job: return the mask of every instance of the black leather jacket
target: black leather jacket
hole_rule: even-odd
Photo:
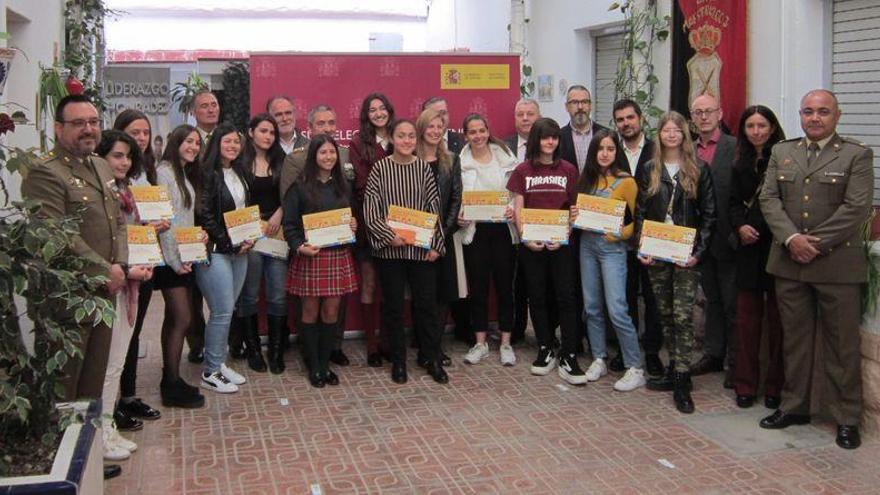
[[[235,254],[239,252],[240,246],[233,247],[231,240],[228,234],[223,216],[223,213],[236,209],[234,200],[225,182],[222,170],[204,170],[202,177],[201,191],[198,202],[198,222],[207,233],[209,238],[207,246],[208,253],[212,252],[224,254]],[[245,188],[246,196],[245,205],[249,200],[249,188],[244,176],[236,171]]]
[[[697,236],[692,254],[697,260],[701,260],[709,244],[716,219],[716,203],[711,174],[707,166],[703,162],[697,161],[700,172],[696,199],[688,199],[681,188],[675,188],[675,202],[673,206],[672,218],[675,225],[689,227],[697,229]],[[648,220],[664,222],[674,184],[662,163],[657,166],[662,167],[661,187],[654,196],[647,196],[647,191],[652,170],[655,165],[653,160],[645,163],[645,172],[641,177],[639,184],[638,206],[636,216],[636,235],[640,236],[643,221]]]
[[[439,220],[443,229],[445,239],[448,243],[452,241],[452,235],[458,230],[458,218],[461,205],[463,187],[461,177],[461,165],[458,155],[451,156],[453,163],[449,170],[445,172],[440,169],[438,162],[431,162],[438,188],[440,199],[440,215]]]

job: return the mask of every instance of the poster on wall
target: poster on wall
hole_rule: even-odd
[[[358,131],[358,118],[363,97],[373,92],[380,92],[389,97],[398,118],[417,119],[424,101],[433,96],[442,96],[447,100],[450,120],[449,127],[459,131],[463,120],[470,112],[488,116],[493,134],[504,138],[514,132],[513,108],[519,97],[519,57],[515,55],[409,54],[340,54],[252,53],[250,57],[251,75],[251,112],[263,111],[268,97],[285,94],[293,99],[296,113],[296,128],[308,134],[307,117],[309,109],[319,104],[327,104],[335,109],[337,116],[337,141],[347,146]]]
[[[131,67],[117,66],[112,65],[105,68],[104,87],[104,93],[107,104],[106,111],[106,117],[110,126],[119,113],[126,109],[131,108],[141,111],[146,114],[151,123],[153,136],[164,136],[171,131],[168,116],[171,104],[170,97],[170,68]]]
[[[723,111],[723,122],[729,131],[735,131],[739,117],[745,107],[747,92],[747,2],[739,0],[675,0],[672,21],[673,41],[671,92],[671,108],[687,116],[692,101],[699,95],[710,94],[717,98]]]

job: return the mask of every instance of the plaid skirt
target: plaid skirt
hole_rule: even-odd
[[[351,251],[348,246],[321,249],[316,256],[312,257],[296,254],[290,264],[287,286],[288,293],[299,296],[324,297],[342,296],[356,291],[358,286],[358,281]]]

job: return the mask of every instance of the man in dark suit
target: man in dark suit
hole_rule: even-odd
[[[525,157],[526,145],[531,128],[535,121],[541,117],[540,108],[538,102],[532,99],[526,98],[519,100],[515,106],[515,125],[516,133],[506,138],[505,142],[510,150],[515,154],[520,162],[525,161]]]
[[[736,139],[722,132],[720,126],[723,114],[717,99],[708,93],[695,98],[691,105],[691,117],[700,135],[695,142],[695,150],[699,158],[709,165],[715,193],[717,218],[712,234],[709,248],[700,265],[702,286],[706,299],[706,316],[704,346],[705,352],[701,359],[691,367],[691,374],[696,375],[723,371],[726,357],[728,364],[728,374],[724,382],[725,388],[732,388],[732,372],[735,350],[735,319],[737,298],[735,252],[730,242],[732,230],[729,214],[730,187],[736,144]]]
[[[646,267],[637,260],[637,242],[627,247],[627,301],[634,326],[639,329],[639,312],[638,295],[640,291],[645,304],[645,328],[642,341],[645,352],[645,368],[649,375],[658,376],[662,374],[664,369],[658,355],[663,343],[662,329],[657,314],[657,309]],[[634,176],[637,183],[643,183],[644,164],[654,157],[654,142],[643,133],[644,121],[642,111],[637,102],[629,99],[623,99],[616,102],[613,107],[613,116],[617,130],[622,139],[630,174]],[[609,367],[615,371],[624,371],[621,353],[609,362]]]
[[[455,155],[459,154],[464,144],[464,140],[461,134],[449,129],[449,115],[447,102],[443,97],[435,96],[426,100],[422,106],[422,111],[430,108],[439,112],[444,120],[444,124],[447,128],[444,139],[448,150]]]
[[[567,90],[566,109],[571,118],[570,123],[562,127],[560,138],[560,156],[567,161],[577,166],[579,173],[583,170],[589,145],[594,132],[606,128],[592,121],[590,117],[592,101],[589,90],[581,85],[573,85]]]
[[[815,348],[821,345],[827,383],[825,400],[837,425],[837,445],[848,450],[860,446],[859,425],[862,411],[860,332],[862,287],[868,280],[863,225],[870,216],[874,183],[873,152],[864,143],[838,135],[835,130],[841,114],[836,97],[831,91],[812,90],[803,97],[800,108],[801,125],[806,137],[780,142],[773,148],[760,197],[761,209],[774,237],[766,269],[775,277],[777,299],[784,331],[783,352],[786,382],[783,388],[781,408],[760,422],[761,428],[776,429],[810,422],[810,395]],[[821,320],[821,338],[816,334]]]

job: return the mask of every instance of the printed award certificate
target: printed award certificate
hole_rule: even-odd
[[[350,226],[352,215],[351,208],[342,208],[305,215],[302,217],[307,243],[320,248],[355,243],[355,235]]]
[[[569,212],[565,210],[543,209],[533,209],[523,208],[521,212],[523,227],[522,238],[522,242],[543,242],[567,244],[569,235]]]
[[[510,196],[508,191],[464,191],[462,194],[462,204],[463,218],[468,221],[485,222],[506,222],[505,212],[510,200]]]
[[[205,243],[202,242],[203,231],[201,227],[174,227],[174,234],[178,247],[181,260],[182,263],[203,263],[208,261],[207,253]]]
[[[127,225],[128,255],[128,264],[132,266],[139,265],[157,266],[164,265],[164,259],[158,242],[158,238],[154,227],[149,225],[145,226],[133,225]]]
[[[643,256],[648,256],[659,260],[676,263],[685,263],[691,254],[696,236],[696,229],[658,222],[645,220],[642,227],[639,254]]]
[[[425,249],[431,249],[433,237],[438,215],[417,210],[402,207],[390,204],[387,218],[388,224],[394,231],[399,236],[408,244]]]
[[[593,232],[620,236],[622,229],[626,207],[625,201],[606,198],[584,194],[578,194],[576,205],[579,211],[574,223],[573,227]]]
[[[284,238],[283,229],[279,228],[273,236],[266,236],[256,241],[253,248],[254,251],[263,254],[276,258],[284,260],[288,259],[289,247]],[[261,222],[264,233],[266,232],[268,226],[267,222]]]
[[[165,185],[158,185],[156,186],[130,186],[130,190],[134,198],[140,219],[144,222],[173,219],[174,215],[173,210],[168,191]]]
[[[261,226],[261,220],[258,206],[254,206],[233,210],[223,214],[227,230],[233,246],[237,246],[246,241],[251,241],[259,239],[264,236]]]

